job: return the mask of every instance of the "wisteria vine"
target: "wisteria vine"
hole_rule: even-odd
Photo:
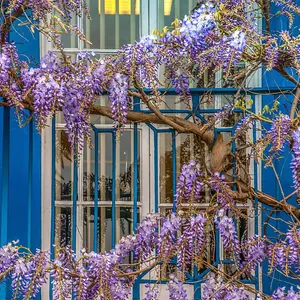
[[[51,280],[54,299],[129,299],[134,283],[141,274],[158,269],[163,273],[171,265],[176,267],[176,272],[155,278],[157,282],[145,285],[145,300],[159,299],[159,283],[165,279],[170,300],[188,299],[187,286],[195,269],[206,274],[202,281],[203,299],[271,299],[300,300],[300,293],[297,287],[280,287],[270,295],[266,295],[243,283],[241,277],[250,281],[262,264],[268,264],[268,276],[276,272],[297,280],[300,273],[300,209],[287,203],[290,199],[299,198],[300,180],[300,129],[297,92],[292,94],[293,100],[282,106],[279,98],[261,108],[247,97],[252,94],[246,83],[260,67],[266,72],[276,71],[296,87],[300,87],[297,77],[300,73],[300,39],[287,30],[274,33],[270,28],[271,15],[265,1],[245,0],[202,1],[189,15],[129,45],[125,45],[113,55],[99,59],[92,52],[82,51],[75,57],[65,53],[61,37],[62,33],[76,34],[85,44],[89,42],[79,27],[71,22],[73,17],[90,17],[86,0],[9,0],[1,7],[0,96],[4,99],[0,105],[14,107],[18,117],[28,110],[41,133],[56,113],[62,113],[70,147],[79,159],[86,143],[91,139],[91,114],[100,114],[113,120],[116,132],[121,135],[129,122],[138,122],[163,124],[173,128],[179,133],[196,135],[205,145],[205,151],[211,155],[206,165],[194,158],[182,164],[176,187],[174,209],[166,215],[151,214],[143,218],[133,234],[123,237],[111,251],[102,253],[89,252],[83,248],[79,255],[69,246],[61,248],[56,244],[52,260],[49,252],[38,249],[34,252],[16,243],[10,243],[0,248],[0,281],[10,281],[13,298],[34,299],[45,284]],[[28,26],[33,33],[36,29],[50,40],[56,49],[43,56],[38,66],[33,67],[18,52],[18,46],[8,40],[11,25],[22,15],[29,17],[21,25]],[[284,230],[275,238],[263,233],[244,238],[239,231],[237,221],[254,219],[244,213],[243,206],[252,205],[257,213],[257,199],[272,208],[269,219],[280,210],[285,212],[292,221],[285,222]],[[279,181],[281,198],[266,195],[258,190],[249,171],[251,163],[263,163],[274,170],[276,179],[280,181],[275,167],[276,161],[289,156],[288,152],[293,154],[290,165],[293,178],[289,185],[294,191],[287,197]],[[238,88],[233,98],[208,120],[198,119],[200,110],[211,105],[216,99],[209,89],[199,99],[199,104],[192,103],[191,86],[209,86],[207,79],[212,73],[215,80],[221,73],[222,81],[232,80]],[[161,105],[168,107],[161,85],[168,91],[172,87],[186,107],[193,121],[161,113]],[[280,15],[286,16],[291,29],[300,13],[299,7],[291,0],[272,0]],[[216,239],[219,238],[224,252],[235,272],[228,276],[220,261],[218,267],[213,263],[217,260]],[[228,121],[235,117],[234,134],[226,140],[216,125],[221,121]],[[99,98],[107,94],[111,107],[98,106]],[[265,32],[258,31],[260,19],[266,20]],[[128,256],[133,258],[133,264],[126,264]],[[242,72],[236,72],[240,64],[244,66]],[[136,110],[134,98],[140,101]],[[254,127],[259,134],[251,134]]]

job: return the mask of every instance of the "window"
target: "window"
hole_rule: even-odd
[[[132,232],[143,216],[150,212],[159,212],[166,215],[173,209],[174,197],[176,190],[176,179],[183,165],[191,159],[202,162],[203,167],[209,160],[209,149],[192,134],[177,134],[169,127],[160,125],[128,124],[121,138],[116,137],[111,120],[101,116],[90,116],[93,127],[91,140],[92,148],[86,145],[83,155],[79,161],[74,161],[64,129],[64,120],[58,113],[51,129],[44,134],[44,202],[51,202],[46,199],[50,192],[48,179],[51,175],[49,164],[46,158],[52,150],[55,172],[52,176],[52,184],[55,188],[55,196],[52,200],[52,207],[44,206],[44,248],[50,248],[46,237],[51,228],[51,243],[63,246],[70,243],[77,252],[84,247],[89,251],[109,251],[120,238]],[[143,36],[151,33],[153,29],[167,26],[176,18],[181,18],[195,7],[198,0],[87,0],[91,13],[92,21],[86,20],[77,22],[93,45],[86,44],[73,35],[66,35],[61,37],[67,52],[75,56],[77,52],[82,50],[93,51],[99,55],[112,54],[124,44],[133,42]],[[169,114],[176,115],[202,123],[223,106],[234,101],[231,95],[224,96],[220,90],[211,93],[197,92],[190,104],[193,112],[184,105],[176,95],[166,95],[160,109],[170,110]],[[216,236],[211,236],[211,248],[206,250],[206,260],[212,263],[218,261],[220,267],[232,272],[229,260],[222,248],[216,241]],[[224,82],[223,77],[220,73],[213,75],[208,72],[197,84],[198,87],[233,87],[230,81]],[[218,125],[217,130],[229,141],[234,130],[234,126],[241,115],[236,112],[231,119]],[[255,217],[246,222],[240,220],[239,233],[240,239],[254,229]],[[197,211],[203,210],[210,204],[210,191],[206,189],[194,207]],[[250,201],[243,206],[245,214],[252,215],[252,205]],[[164,270],[158,270],[166,278],[172,270],[171,264]],[[98,99],[100,105],[108,105],[108,100],[105,95]],[[195,278],[206,269],[199,264],[197,273],[191,272]],[[155,281],[157,269],[145,276]],[[182,207],[188,210],[188,203]],[[52,212],[52,220],[48,217]],[[141,104],[141,110],[145,109]]]
[[[153,206],[154,200],[154,195],[140,197],[141,192],[147,193],[144,187],[149,183],[153,185],[152,178],[141,177],[140,164],[146,173],[150,167],[151,153],[140,161],[141,150],[154,146],[144,144],[151,142],[151,133],[148,125],[139,125],[135,135],[133,125],[128,125],[123,135],[117,139],[112,128],[112,121],[104,117],[91,116],[91,121],[94,125],[94,129],[91,142],[93,149],[86,145],[82,159],[75,163],[73,155],[70,151],[62,117],[59,113],[56,117],[55,134],[56,144],[55,183],[55,224],[54,243],[62,246],[70,242],[78,250],[84,246],[90,251],[108,250],[123,236],[132,232],[140,217],[141,206],[144,213],[158,210]],[[113,53],[123,45],[138,40],[140,35],[150,34],[153,29],[170,25],[175,18],[181,18],[195,7],[196,0],[183,1],[177,0],[159,0],[156,6],[152,6],[155,1],[135,0],[88,0],[92,21],[87,19],[77,22],[89,40],[93,45],[86,44],[72,34],[61,36],[64,46],[74,57],[78,51],[86,49],[98,53]],[[160,177],[159,198],[166,203],[158,205],[166,209],[172,206],[173,199],[175,178],[180,169],[179,165],[173,175],[170,162],[173,153],[169,151],[172,133],[159,134]],[[147,32],[142,34],[141,30],[151,18],[156,19],[158,24],[151,24],[152,28],[147,28]],[[134,159],[137,159],[137,179],[134,183]],[[100,104],[108,104],[107,96],[99,97]],[[136,143],[138,157],[134,157],[134,143]],[[139,203],[134,211],[134,196]],[[148,141],[140,139],[141,135],[150,137]],[[149,16],[144,19],[140,18],[141,14]],[[169,158],[164,161],[165,154]],[[97,200],[97,210],[94,209]],[[75,178],[74,169],[77,168]],[[77,195],[73,194],[77,188]],[[95,196],[95,187],[98,191]],[[146,200],[140,201],[145,198],[152,198]]]

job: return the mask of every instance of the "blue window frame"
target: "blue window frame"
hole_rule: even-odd
[[[98,225],[104,215],[99,209],[102,205],[106,210],[106,215],[109,214],[110,226],[108,235],[111,239],[109,244],[112,248],[117,241],[116,232],[119,225],[117,215],[118,204],[126,205],[126,201],[122,201],[116,196],[120,187],[117,176],[118,163],[117,152],[118,138],[115,129],[107,121],[105,125],[93,124],[93,143],[94,175],[92,185],[94,191],[88,196],[94,198],[91,203],[80,205],[77,197],[88,198],[79,194],[83,184],[79,179],[82,175],[83,170],[79,166],[82,162],[76,163],[76,159],[72,159],[72,195],[68,197],[72,202],[69,206],[69,214],[72,226],[71,236],[72,246],[75,251],[79,249],[77,239],[80,235],[78,233],[78,207],[91,207],[94,222],[93,235],[92,250],[96,251],[103,250],[101,246],[101,230]],[[150,133],[151,155],[148,160],[148,166],[153,183],[151,192],[154,202],[148,211],[157,213],[169,210],[176,210],[174,199],[176,188],[176,183],[179,167],[184,161],[177,160],[180,155],[180,137],[173,129],[146,123],[143,129],[140,124],[135,123],[127,126],[126,131],[131,133],[133,147],[129,148],[133,155],[131,174],[132,178],[132,193],[128,206],[131,212],[132,224],[129,231],[133,232],[139,222],[141,209],[150,203],[144,203],[140,195],[140,191],[147,182],[143,182],[140,172],[140,165],[146,163],[140,160],[141,143],[140,138],[141,133],[147,127]],[[204,108],[200,100],[208,95],[214,97],[214,101],[227,101],[237,90],[233,88],[215,88],[213,89],[191,89],[192,96],[191,105],[191,110],[185,109],[161,109],[164,113],[172,115],[184,115],[185,119],[196,118],[203,123],[207,123],[210,115],[219,112],[220,108]],[[101,196],[101,187],[103,183],[99,178],[99,165],[101,165],[101,149],[104,145],[99,144],[99,140],[103,135],[110,136],[106,143],[110,144],[111,182],[106,182],[105,190],[110,190],[109,201]],[[248,224],[241,224],[240,231],[244,233],[251,230],[253,234],[259,234],[258,202],[255,200],[253,208],[249,201],[243,208],[249,216]],[[216,231],[215,247],[213,251],[214,260],[211,266],[225,268],[230,271],[232,261],[226,257],[219,239],[218,233]],[[195,299],[200,299],[201,282],[210,270],[206,268],[199,270],[194,266],[192,272],[186,275],[186,283],[193,286],[198,295]],[[56,205],[55,192],[57,185],[54,180],[57,163],[56,147],[53,143],[52,172],[52,178],[53,182],[52,187],[52,223],[51,234],[53,245],[55,241],[55,213]],[[284,90],[255,88],[247,92],[245,96],[252,99],[254,104],[251,108],[255,112],[260,102],[259,98],[265,93],[274,93],[274,100],[277,96],[276,94]],[[155,283],[156,279],[151,277],[151,271],[139,276],[134,288],[134,299],[139,299],[140,291],[140,285],[150,282]],[[232,138],[237,124],[236,121],[224,127],[215,127],[215,137],[220,133]],[[161,201],[165,195],[161,196],[161,183],[166,184],[166,179],[172,191],[172,195],[167,203]],[[258,188],[260,179],[258,165],[253,161],[252,171],[253,175],[252,182],[254,189]],[[152,113],[145,109],[138,99],[134,99],[134,110],[146,113]],[[252,279],[243,279],[245,283],[254,284],[258,289],[259,279],[257,269]],[[61,126],[54,121],[52,129],[53,141]],[[162,160],[169,163],[166,178],[160,164]],[[166,135],[170,136],[168,151],[162,150],[162,144],[167,140]],[[176,95],[174,90],[169,90],[165,95],[173,100]],[[254,125],[252,137],[255,142],[258,132]],[[206,202],[198,205],[199,209],[207,207]],[[232,152],[236,152],[236,144],[232,141]],[[236,109],[234,114],[238,115],[243,112]],[[233,161],[233,172],[235,172],[235,162]],[[166,152],[168,159],[163,158]],[[254,212],[252,215],[249,211]]]

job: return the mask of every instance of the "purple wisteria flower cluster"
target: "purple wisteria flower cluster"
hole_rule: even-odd
[[[271,141],[271,147],[270,152],[276,153],[280,153],[284,147],[285,143],[287,143],[289,140],[292,122],[289,116],[287,115],[281,115],[273,121],[269,134]]]
[[[228,300],[232,299],[243,300],[250,299],[245,290],[243,287],[239,287],[232,285],[228,285],[224,284],[223,278],[219,276],[218,276],[214,273],[210,273],[206,280],[204,284],[203,291],[203,298],[205,299]]]
[[[150,284],[146,284],[145,287],[146,288],[149,290],[147,291],[145,296],[143,300],[157,300],[159,296],[159,294],[158,285],[153,286],[153,288]]]
[[[200,178],[202,175],[200,164],[197,164],[195,161],[191,160],[188,164],[184,164],[182,167],[181,172],[179,176],[176,191],[176,202],[178,206],[182,202],[188,202],[190,201],[195,202],[201,195],[202,188],[204,184]]]
[[[49,252],[38,250],[33,254],[27,249],[17,245],[9,244],[0,248],[0,281],[11,278],[13,295],[26,299],[35,298],[43,285],[47,282],[49,274],[52,283],[54,299],[67,299],[72,295],[79,299],[114,299],[125,300],[130,296],[132,286],[138,273],[143,271],[143,267],[137,268],[133,265],[129,268],[124,265],[125,258],[132,253],[143,262],[147,262],[145,267],[147,270],[153,261],[169,263],[173,257],[177,254],[179,270],[184,271],[191,263],[195,255],[200,259],[205,240],[205,226],[208,221],[206,216],[201,213],[190,216],[185,216],[180,212],[177,216],[175,212],[165,219],[159,233],[158,228],[161,218],[156,215],[150,215],[143,219],[135,234],[123,237],[113,250],[103,253],[87,252],[83,248],[78,257],[70,246],[63,248],[56,248],[55,257],[51,262]],[[244,259],[237,264],[240,272],[251,273],[268,255],[270,266],[284,268],[284,261],[288,263],[290,268],[299,266],[299,245],[300,231],[296,227],[289,230],[287,234],[287,240],[274,244],[265,237],[256,236],[239,244],[233,219],[224,215],[224,211],[219,211],[216,217],[216,221],[225,249],[230,249],[237,254],[242,250]],[[242,286],[233,283],[227,284],[221,276],[210,273],[206,279],[203,288],[203,296],[205,300],[211,297],[215,299],[249,299]],[[172,274],[168,282],[169,299],[187,299],[187,292],[185,288],[183,279]],[[273,299],[299,299],[299,293],[291,289],[285,295],[284,288],[279,288],[273,295]],[[152,286],[148,285],[145,300],[158,300],[159,292],[158,285]]]
[[[207,219],[205,217],[201,212],[196,216],[192,216],[184,226],[184,229],[177,242],[179,248],[177,258],[177,265],[179,270],[183,271],[187,269],[192,263],[193,257],[201,257],[202,252],[204,245],[204,239],[205,227]]]
[[[277,66],[278,62],[279,50],[277,43],[277,39],[272,37],[273,38],[269,38],[266,42],[266,49],[265,47],[267,61],[266,65],[266,69],[269,71],[273,69]]]
[[[174,274],[171,274],[170,277],[169,284],[168,282],[169,298],[171,300],[178,300],[176,299],[186,300],[188,299],[187,294],[187,292],[184,287],[183,282],[178,279]]]
[[[24,82],[22,94],[26,94],[31,93],[34,102],[33,105],[38,127],[41,129],[46,125],[49,118],[58,109],[62,111],[66,124],[66,132],[68,135],[69,141],[72,146],[76,146],[76,150],[79,154],[83,149],[85,137],[89,138],[90,134],[89,115],[89,110],[94,99],[102,90],[101,84],[104,79],[105,65],[98,61],[92,65],[92,60],[89,54],[79,56],[77,61],[73,62],[72,65],[67,65],[56,55],[50,52],[41,60],[41,65],[39,69],[35,69],[21,68],[21,78]]]
[[[287,274],[293,269],[296,274],[300,274],[300,228],[294,227],[288,231],[286,235],[287,238],[286,241],[280,241],[276,243],[269,245],[267,249],[268,257],[269,262],[270,272],[275,268],[276,268]]]
[[[215,217],[215,222],[220,233],[223,243],[225,249],[230,250],[236,255],[237,261],[239,261],[239,258],[241,249],[240,242],[237,236],[236,227],[234,223],[234,220],[230,217],[226,216],[225,211],[224,209],[221,209]]]
[[[112,80],[111,80],[109,97],[111,101],[111,103],[113,118],[115,125],[115,127],[119,130],[123,128],[126,123],[127,119],[127,114],[129,109],[129,105],[128,88],[129,85],[127,76],[117,73],[115,75],[114,73]]]
[[[300,189],[300,127],[292,133],[293,143],[293,159],[291,163],[291,165],[293,176],[294,187],[298,190]]]
[[[300,295],[299,292],[295,291],[296,290],[292,287],[288,290],[285,288],[287,287],[280,287],[274,292],[272,296],[272,300],[298,300],[300,299]],[[299,286],[297,289],[299,290]],[[287,292],[285,291],[287,290]]]

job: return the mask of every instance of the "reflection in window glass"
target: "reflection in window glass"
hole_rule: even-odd
[[[73,160],[71,148],[70,144],[68,141],[68,137],[64,130],[57,130],[56,133],[56,201],[71,201],[72,199],[73,172]]]
[[[97,236],[96,241],[97,243],[96,247],[97,251],[110,251],[112,246],[111,240],[112,234],[112,211],[111,207],[98,207],[98,221]],[[123,236],[127,236],[133,232],[133,207],[122,207],[116,206],[116,241],[118,242]],[[94,207],[84,207],[84,221],[83,240],[83,244],[87,251],[94,251],[94,228],[95,224],[94,219]],[[140,217],[138,210],[138,221]]]
[[[204,175],[207,171],[206,165],[209,165],[209,150],[207,146],[201,140],[197,135],[191,134],[178,134],[176,137],[176,158],[177,162],[176,165],[176,169],[177,177],[179,176],[183,165],[189,163],[190,160],[193,160],[200,164],[201,169]],[[210,201],[209,191],[207,189],[203,189],[199,198],[194,198],[192,203],[201,203]]]
[[[78,36],[73,32],[69,31],[66,33],[59,24],[55,24],[56,29],[60,34],[61,42],[64,48],[78,48]],[[73,13],[71,21],[71,25],[75,27],[77,27],[78,19],[75,13]],[[61,19],[61,15],[57,12],[54,12],[54,14],[57,18]]]
[[[176,174],[173,175],[177,177],[179,176],[183,165],[189,163],[190,160],[194,160],[200,163],[200,165],[203,169],[203,173],[205,174],[206,170],[205,166],[208,165],[209,151],[207,147],[196,135],[190,134],[177,134],[175,139],[176,147]],[[159,181],[160,203],[173,203],[173,180],[172,157],[173,156],[172,149],[172,133],[159,133]],[[203,189],[203,193],[199,199],[193,199],[193,202],[198,203],[202,203],[209,200],[209,192]]]
[[[87,0],[87,3],[90,8],[91,16],[92,20],[84,19],[84,31],[88,39],[92,44],[92,46],[86,45],[87,48],[100,49],[117,49],[121,47],[125,44],[132,43],[139,38],[139,27],[140,5],[140,0],[128,1],[130,0]]]
[[[196,7],[197,1],[198,0],[183,0],[185,1],[179,0],[159,0],[158,3],[159,3],[159,7],[158,11],[159,15],[159,27],[160,29],[164,27],[165,26],[170,26],[174,19],[181,19],[186,15],[190,14],[191,11]]]
[[[71,207],[56,207],[55,210],[56,217],[55,220],[55,243],[56,247],[66,247],[66,246],[71,244],[72,223],[72,216]]]
[[[140,197],[139,176],[139,136],[138,139],[138,157],[134,158],[134,134],[133,130],[125,130],[121,136],[117,139],[116,144],[116,201],[134,201],[133,197],[134,185],[134,159],[138,159],[138,186],[137,184],[138,202]],[[112,161],[112,133],[98,133],[98,201],[112,201],[112,170],[113,166]],[[84,201],[94,201],[95,166],[95,148],[91,148],[86,144],[83,155],[83,197]],[[92,133],[92,143],[94,143],[94,133]]]
[[[112,220],[111,216],[112,216],[111,208],[105,207],[99,207],[98,210],[98,217],[97,240],[96,238],[97,243],[96,247],[97,251],[109,251],[112,246],[111,242],[112,226]],[[94,207],[84,207],[84,221],[83,240],[83,244],[87,251],[94,251]]]
[[[160,133],[158,141],[159,145],[159,187],[160,199],[160,203],[173,203],[173,184],[172,180],[173,176],[172,163],[172,133]]]
[[[134,158],[134,132],[131,130],[124,132],[117,141],[117,197],[117,201],[134,201],[133,197],[134,193],[134,179],[133,181],[134,175],[134,159],[137,159],[138,163],[138,202],[139,200],[139,147],[138,150],[138,157]],[[138,147],[139,145],[139,137],[138,139]]]

